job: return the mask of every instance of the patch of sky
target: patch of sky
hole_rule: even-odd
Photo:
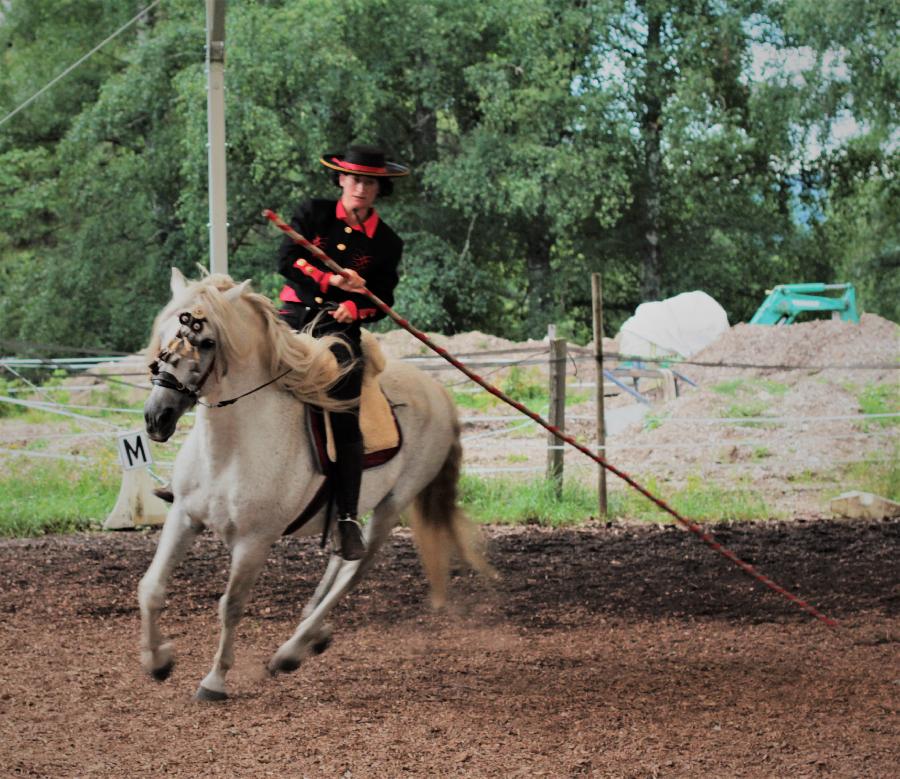
[[[758,16],[749,18],[745,28],[751,40],[749,61],[741,79],[745,84],[760,83],[773,83],[800,88],[806,86],[811,75],[830,83],[849,83],[852,77],[846,62],[847,51],[843,49],[832,49],[819,54],[811,47],[786,47],[782,32],[768,20]],[[820,126],[812,127],[802,143],[805,147],[803,158],[807,161],[814,161],[823,154],[838,148],[848,140],[865,133],[868,128],[856,120],[849,109],[844,109],[828,122],[824,117]]]

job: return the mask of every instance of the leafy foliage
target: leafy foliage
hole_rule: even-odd
[[[725,0],[715,3],[686,0],[516,0],[471,4],[447,0],[236,0],[228,4],[226,86],[230,271],[273,295],[281,282],[272,272],[277,239],[259,216],[266,206],[288,215],[301,198],[335,192],[316,159],[356,139],[380,143],[414,171],[379,208],[407,242],[396,308],[422,328],[450,333],[477,328],[512,338],[543,335],[550,321],[585,341],[590,335],[590,273],[603,273],[606,325],[613,330],[642,300],[702,287],[725,306],[732,322],[748,318],[773,284],[795,281],[850,281],[857,285],[863,309],[900,317],[896,99],[900,70],[895,41],[898,12],[887,0],[856,4],[830,0]],[[0,127],[0,285],[0,331],[5,339],[124,350],[142,346],[154,314],[166,297],[169,266],[192,274],[207,261],[208,232],[204,7],[192,0],[167,0]],[[136,6],[103,0],[8,0],[0,17],[0,119],[134,15]],[[834,133],[850,117],[860,129],[851,140]]]

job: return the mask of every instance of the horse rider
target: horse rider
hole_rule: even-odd
[[[356,407],[345,413],[331,413],[335,455],[338,552],[344,560],[360,560],[366,549],[357,515],[363,463],[363,445],[358,416],[358,402],[362,383],[361,324],[379,321],[384,315],[360,289],[364,286],[391,307],[404,242],[380,217],[374,206],[376,198],[391,195],[394,178],[409,174],[405,166],[387,160],[381,148],[365,145],[351,145],[343,152],[330,152],[318,161],[330,171],[331,180],[342,190],[339,199],[311,199],[299,204],[290,225],[346,270],[347,277],[331,272],[316,256],[286,237],[278,252],[278,270],[287,280],[280,293],[281,315],[296,331],[310,325],[313,336],[336,335],[342,340],[331,349],[340,364],[352,366],[329,393],[335,399],[357,401]]]

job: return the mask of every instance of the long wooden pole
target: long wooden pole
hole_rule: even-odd
[[[604,386],[605,382],[603,363],[603,318],[602,279],[599,273],[592,273],[593,333],[596,376],[596,428],[598,453],[605,458],[606,454]],[[606,468],[600,467],[598,471],[598,509],[600,517],[606,517],[608,513]]]
[[[377,307],[398,324],[483,388],[527,416],[550,432],[616,475],[670,515],[683,527],[692,533],[712,549],[735,564],[752,577],[829,626],[836,627],[835,621],[764,575],[717,541],[697,523],[682,516],[664,501],[637,482],[630,476],[570,436],[549,424],[546,420],[483,379],[455,358],[445,349],[433,343],[426,335],[400,316],[372,292],[362,287],[359,292],[369,297]],[[295,231],[276,214],[267,208],[262,214],[293,240],[321,259],[333,272],[346,276],[346,271],[319,248]]]

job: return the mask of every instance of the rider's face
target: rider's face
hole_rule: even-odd
[[[348,212],[357,211],[364,214],[373,206],[379,190],[378,180],[370,176],[341,173],[339,177],[339,184],[342,190],[342,201],[345,208]]]

